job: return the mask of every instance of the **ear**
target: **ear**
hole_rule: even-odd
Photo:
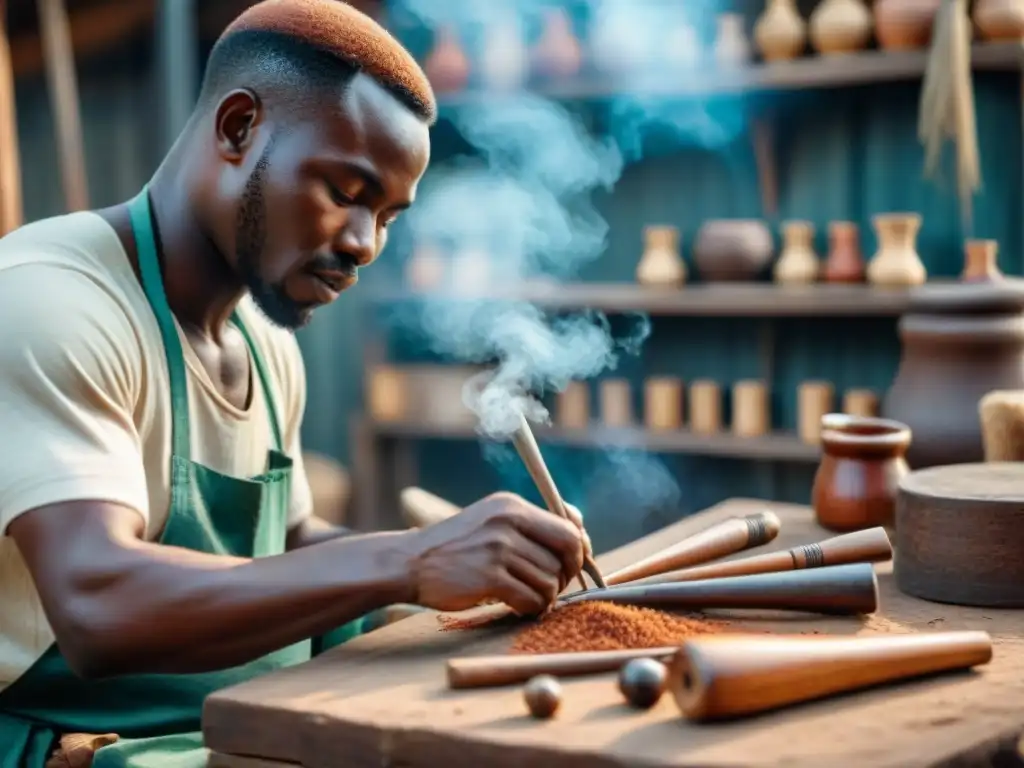
[[[241,162],[254,141],[258,126],[263,122],[264,112],[259,96],[247,89],[239,89],[231,92],[222,99],[217,108],[215,119],[216,138],[218,151],[224,160],[233,163]]]

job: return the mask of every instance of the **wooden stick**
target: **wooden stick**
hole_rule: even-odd
[[[14,76],[9,41],[6,29],[7,0],[0,0],[0,237],[21,226],[23,217],[22,190],[14,84]]]
[[[754,547],[763,545],[775,539],[781,527],[779,519],[773,512],[766,510],[756,514],[727,520],[712,526],[640,561],[610,574],[606,580],[609,585],[621,584],[657,575],[673,570],[701,564]]]
[[[442,498],[417,487],[407,487],[400,492],[400,504],[403,518],[409,527],[420,528],[440,522],[449,518],[460,512],[461,508]]]
[[[563,677],[593,674],[618,670],[624,663],[637,658],[653,658],[666,661],[679,650],[679,645],[653,648],[606,651],[535,654],[518,654],[460,658],[450,659],[447,663],[448,686],[452,689],[462,689],[499,686],[525,682],[537,674],[549,674]]]
[[[525,415],[519,414],[520,425],[512,435],[513,444],[550,511],[566,520],[569,516],[565,509],[563,500],[546,465]],[[607,586],[601,573],[592,556],[586,556],[582,570],[587,572],[599,588]],[[588,589],[582,574],[578,577],[583,588]]]
[[[992,655],[991,637],[985,632],[969,631],[854,638],[750,637],[724,635],[686,640],[671,662],[668,685],[683,715],[693,721],[712,721],[738,717],[919,676],[964,669],[990,662]]]
[[[71,41],[70,23],[64,0],[37,0],[38,13],[51,100],[57,131],[57,145],[67,211],[79,211],[89,208],[82,129],[74,53]]]
[[[631,586],[661,583],[671,583],[815,568],[856,563],[888,561],[892,558],[892,548],[890,540],[884,528],[878,527],[833,537],[817,543],[797,547],[784,551],[768,553],[729,561],[673,571],[630,582]]]
[[[873,567],[868,562],[807,570],[757,574],[699,581],[639,586],[631,584],[574,593],[558,600],[561,605],[592,601],[597,601],[671,609],[705,609],[720,608],[807,611],[830,614],[861,614],[875,612],[878,603],[877,582]]]

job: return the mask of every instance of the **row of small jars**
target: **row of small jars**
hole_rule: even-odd
[[[697,435],[714,435],[723,432],[723,389],[717,382],[707,379],[693,380],[687,389],[681,379],[674,377],[649,377],[643,384],[643,426],[654,432],[668,432],[686,429]],[[772,430],[769,386],[763,380],[739,380],[731,386],[731,423],[728,430],[737,437],[752,438],[768,435]],[[809,444],[818,444],[822,416],[836,410],[836,388],[828,381],[808,380],[797,387],[797,431],[801,440]],[[598,409],[600,425],[611,428],[629,428],[637,425],[631,383],[624,379],[604,379],[598,385]],[[558,426],[568,429],[586,429],[592,424],[590,390],[586,382],[575,381],[557,395],[554,420]],[[874,391],[860,388],[846,390],[842,397],[842,411],[850,415],[877,416],[880,400]],[[686,409],[689,413],[689,422],[683,415]]]

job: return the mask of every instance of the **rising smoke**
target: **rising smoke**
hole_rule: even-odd
[[[703,30],[713,26],[719,0],[686,2],[655,0],[589,0],[584,3],[595,36],[604,35],[605,64],[621,95],[607,104],[607,130],[601,137],[592,134],[561,104],[521,91],[463,106],[447,115],[477,155],[432,168],[406,221],[414,243],[429,243],[453,252],[476,250],[490,255],[491,278],[504,287],[541,276],[567,281],[604,253],[609,227],[593,204],[594,193],[611,189],[621,176],[626,162],[641,159],[644,133],[652,127],[670,128],[679,142],[713,149],[733,140],[742,128],[741,111],[735,108],[712,117],[706,105],[691,101],[683,105],[641,95],[640,79],[648,75],[638,70],[635,83],[622,62],[650,56],[672,44],[663,35],[683,20]],[[527,302],[459,301],[428,304],[418,310],[414,322],[436,352],[468,361],[497,362],[496,369],[467,386],[466,402],[480,418],[480,432],[491,438],[506,436],[516,425],[519,411],[533,421],[548,421],[548,413],[535,394],[562,390],[572,379],[585,380],[616,368],[622,354],[635,354],[651,329],[642,317],[622,335],[614,336],[606,318],[595,312],[553,319]],[[392,10],[432,29],[451,24],[469,36],[494,24],[506,23],[514,12],[524,27],[537,24],[547,0],[398,0]],[[655,458],[618,446],[608,446],[608,465],[622,481],[674,504],[679,492],[666,469]],[[679,77],[706,77],[706,68],[700,67]],[[500,462],[492,448],[486,455]]]

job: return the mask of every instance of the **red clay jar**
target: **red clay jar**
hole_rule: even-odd
[[[836,221],[829,224],[830,247],[823,275],[825,281],[835,283],[859,283],[864,281],[866,268],[861,252],[857,225],[852,222]]]
[[[943,0],[877,0],[874,7],[875,23],[875,33],[881,47],[887,50],[915,50],[927,47],[930,42],[935,16]]]
[[[839,533],[880,526],[893,529],[899,480],[910,471],[904,455],[911,444],[911,430],[907,425],[892,420],[827,413],[822,419],[821,443],[823,455],[815,476],[812,494],[812,502],[818,524]]]

